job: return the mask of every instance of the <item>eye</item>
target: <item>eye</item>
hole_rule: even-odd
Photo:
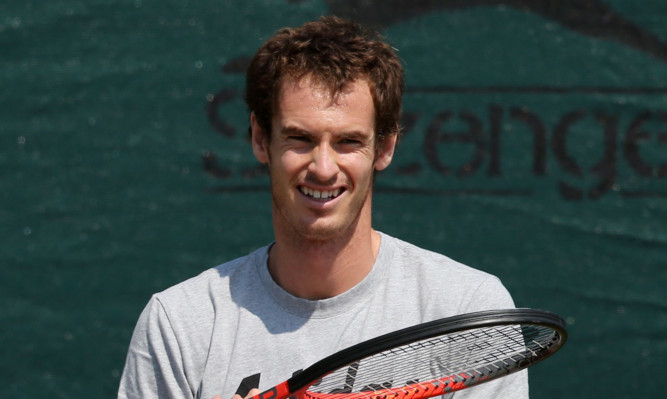
[[[291,136],[287,136],[287,140],[291,141],[304,142],[308,142],[310,141],[308,137],[303,135],[289,135]]]
[[[339,141],[338,145],[341,150],[349,151],[358,149],[364,145],[364,142],[360,139],[347,137],[349,138],[344,138]]]

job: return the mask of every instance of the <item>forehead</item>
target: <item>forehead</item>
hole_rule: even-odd
[[[374,105],[368,82],[364,79],[359,79],[346,84],[340,91],[332,90],[328,85],[307,76],[300,79],[285,79],[281,84],[274,117],[281,119],[288,118],[306,118],[316,115],[321,118],[329,115],[333,118],[352,120],[374,123]]]

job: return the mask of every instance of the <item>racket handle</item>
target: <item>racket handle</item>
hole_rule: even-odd
[[[249,399],[285,399],[290,396],[296,393],[290,392],[289,387],[286,381],[269,389],[254,396]]]

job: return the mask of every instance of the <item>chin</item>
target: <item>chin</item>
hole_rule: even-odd
[[[329,241],[341,237],[343,229],[319,228],[310,228],[308,229],[303,229],[298,233],[304,239],[312,241]]]
[[[317,224],[303,225],[296,229],[298,235],[300,235],[303,239],[313,241],[328,241],[346,236],[346,232],[353,230],[353,227],[349,225],[336,225],[316,223]]]

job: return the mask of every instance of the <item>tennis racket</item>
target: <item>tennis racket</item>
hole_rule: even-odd
[[[432,321],[386,334],[352,346],[325,358],[280,384],[252,397],[252,399],[285,399],[292,396],[302,399],[421,399],[465,389],[519,371],[548,357],[562,347],[568,337],[562,318],[550,312],[532,309],[510,309],[476,312]]]

